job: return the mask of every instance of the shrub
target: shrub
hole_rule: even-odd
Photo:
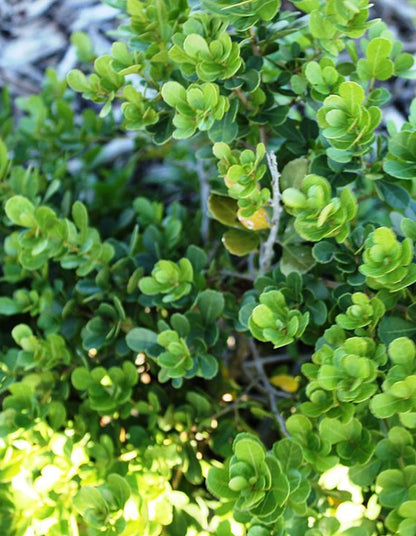
[[[73,34],[82,69],[68,73],[67,84],[49,69],[41,94],[16,101],[20,119],[16,122],[7,89],[2,94],[0,161],[2,220],[0,311],[2,319],[0,366],[0,531],[8,536],[191,535],[304,536],[416,535],[416,333],[414,241],[416,237],[415,166],[416,106],[411,102],[409,119],[400,129],[382,117],[382,108],[392,99],[386,81],[394,77],[414,78],[413,60],[381,20],[370,20],[368,0],[295,0],[284,10],[279,0],[230,3],[222,0],[104,0],[121,11],[124,20],[110,54],[96,58],[86,35]],[[88,108],[75,92],[93,103]]]

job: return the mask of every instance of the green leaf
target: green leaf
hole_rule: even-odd
[[[218,363],[217,359],[213,356],[209,354],[204,354],[199,356],[198,363],[199,361],[199,366],[198,375],[206,379],[211,379],[215,377],[218,372]]]
[[[71,43],[76,47],[77,57],[79,61],[84,62],[91,62],[94,58],[94,52],[91,40],[89,36],[85,32],[77,31],[71,34]]]
[[[297,272],[301,274],[304,274],[311,270],[316,263],[312,253],[312,249],[310,246],[302,245],[292,245],[286,244],[283,249],[283,253],[280,262],[280,268],[283,274],[287,276],[290,272]]]
[[[383,60],[389,56],[391,52],[392,48],[392,43],[390,40],[378,37],[371,40],[367,47],[366,51],[366,55],[369,59],[371,65],[375,67],[375,68],[383,63]]]
[[[351,161],[352,157],[351,153],[347,150],[341,149],[337,149],[333,147],[329,147],[326,152],[329,158],[334,161],[334,162],[343,164]]]
[[[237,217],[238,206],[237,202],[233,199],[229,197],[211,194],[208,200],[208,207],[212,215],[216,220],[225,225],[232,227],[236,227],[243,228]]]
[[[385,181],[376,181],[376,188],[380,194],[380,197],[393,208],[401,210],[405,210],[409,205],[410,201],[410,197],[407,191],[402,187],[392,183]]]
[[[326,390],[334,390],[337,386],[341,379],[339,370],[333,365],[327,365],[325,364],[320,367],[318,375],[318,380],[320,385]]]
[[[235,101],[231,101],[230,107],[228,111],[221,120],[217,120],[209,130],[208,133],[209,137],[212,142],[218,142],[231,143],[236,138],[238,134],[239,128],[238,124],[236,120],[236,116],[238,109],[238,104],[237,100],[233,100]]]
[[[186,90],[182,85],[177,82],[169,81],[163,85],[161,93],[163,98],[171,107],[175,107],[179,105],[183,105],[187,106],[186,97]]]
[[[125,479],[117,474],[113,473],[108,476],[107,481],[113,495],[116,505],[118,509],[122,509],[130,496],[130,488]]]
[[[128,332],[126,336],[126,343],[130,349],[136,352],[145,352],[152,346],[157,343],[157,334],[150,330],[145,328],[134,328]]]
[[[363,81],[367,81],[373,78],[380,80],[386,80],[391,77],[394,71],[394,64],[389,58],[392,48],[392,41],[378,37],[371,40],[366,49],[366,55],[367,59],[360,59],[357,65],[357,71],[360,77]]]
[[[8,218],[15,224],[23,227],[27,227],[31,228],[36,227],[37,223],[34,217],[34,213],[35,209],[34,205],[25,197],[17,195],[7,200],[5,207],[5,211]]]
[[[239,461],[243,461],[249,464],[255,469],[264,462],[265,458],[265,449],[263,445],[254,437],[252,437],[248,434],[239,434],[236,438],[234,442],[233,450],[236,457]]]
[[[362,87],[356,82],[349,81],[341,84],[339,88],[339,93],[343,98],[348,105],[352,107],[357,105],[361,105],[365,97],[365,93]]]
[[[250,318],[253,311],[253,310],[257,305],[256,301],[253,298],[252,300],[246,303],[240,308],[238,317],[239,321],[243,328],[244,329],[248,329],[249,321]]]
[[[181,337],[186,337],[189,335],[190,331],[190,324],[186,316],[178,313],[174,313],[176,314],[173,314],[170,320],[173,328],[178,334]]]
[[[265,0],[261,2],[259,7],[257,8],[257,12],[263,20],[268,21],[272,20],[275,15],[279,9],[281,4],[280,0]]]
[[[270,536],[270,531],[266,527],[258,525],[257,525],[250,527],[249,532],[248,530],[247,536]]]
[[[238,494],[230,489],[228,485],[229,478],[228,477],[228,470],[225,468],[211,467],[208,472],[206,480],[206,484],[209,491],[216,497],[231,500],[238,498]]]
[[[382,106],[390,101],[392,95],[391,94],[386,88],[377,88],[370,93],[368,100],[368,104],[374,106]]]
[[[67,417],[67,413],[64,404],[58,401],[53,401],[49,403],[48,412],[48,419],[52,427],[56,430],[63,426],[65,426]]]
[[[236,229],[233,229],[226,232],[223,236],[222,241],[225,247],[228,251],[234,255],[240,256],[244,256],[256,250],[259,244],[259,236],[255,233],[248,232]]]
[[[399,526],[399,530],[400,536],[415,536],[416,534],[416,524],[414,520],[409,518],[402,521],[401,522]],[[396,511],[394,511],[394,514],[396,514]],[[387,519],[386,521],[386,526],[387,524]]]
[[[232,532],[230,523],[228,520],[224,520],[219,523],[219,524],[216,529],[215,536],[232,536]]]
[[[13,315],[17,314],[22,311],[21,310],[20,306],[13,300],[11,298],[7,297],[0,297],[0,315],[10,316]]]
[[[324,81],[322,75],[322,71],[320,66],[318,62],[314,61],[311,61],[306,64],[305,71],[305,75],[309,82],[314,85],[319,85],[324,84]]]
[[[158,145],[162,145],[166,143],[171,138],[175,128],[173,124],[173,115],[174,114],[170,113],[165,115],[160,115],[159,120],[154,124],[148,126],[147,129],[153,136],[153,141]]]
[[[25,324],[17,324],[12,330],[11,334],[13,338],[17,344],[21,345],[23,340],[25,339],[33,336],[33,333],[30,327]]]
[[[290,82],[290,84],[292,89],[297,95],[301,95],[304,94],[308,86],[307,81],[304,77],[303,77],[299,75],[295,74],[291,77]]]
[[[386,393],[381,393],[383,394],[378,394],[373,397],[370,402],[370,409],[373,414],[378,418],[382,419],[390,417],[400,410],[401,405],[401,401],[395,397],[391,395]]]
[[[335,444],[340,442],[347,441],[352,438],[356,436],[360,431],[360,426],[357,420],[352,420],[347,423],[343,423],[337,419],[329,418],[324,418],[321,422],[319,426],[319,430],[322,437],[324,439],[332,444]]]
[[[416,132],[412,132],[404,130],[392,136],[389,141],[389,151],[396,157],[402,160],[411,162],[415,162],[416,152]]]
[[[110,100],[106,102],[100,111],[99,116],[100,118],[104,118],[108,116],[111,113],[112,109],[112,103]]]
[[[209,416],[211,411],[212,411],[212,407],[210,403],[205,396],[193,391],[188,391],[186,394],[186,399],[192,406],[195,410],[199,418],[201,418]]]
[[[402,76],[406,78],[409,71],[414,64],[414,58],[412,54],[406,53],[402,53],[394,58],[394,68],[396,76]]]
[[[0,179],[2,179],[6,177],[6,173],[8,169],[9,165],[8,152],[7,148],[3,141],[0,138]]]
[[[393,340],[389,345],[388,350],[391,360],[396,364],[402,365],[406,367],[412,367],[415,356],[416,351],[414,342],[406,337],[401,337]]]
[[[99,513],[108,513],[108,508],[107,504],[101,494],[99,490],[91,486],[83,486],[80,490],[75,496],[73,500],[74,504],[76,508],[81,514],[85,514],[86,510],[95,510]]]
[[[151,277],[149,275],[148,277],[144,277],[140,279],[139,284],[140,291],[144,293],[145,294],[152,295],[157,294],[161,292],[161,285]]]
[[[186,98],[190,106],[195,109],[200,109],[200,110],[204,109],[205,104],[204,99],[204,95],[202,91],[202,90],[197,87],[194,87],[189,89],[186,93]]]
[[[186,256],[190,261],[192,265],[194,273],[198,274],[206,267],[208,260],[207,255],[204,250],[192,244],[186,249]]]
[[[384,316],[379,325],[378,330],[378,334],[381,340],[386,344],[388,344],[393,341],[397,338],[402,337],[413,337],[416,333],[416,325],[408,321],[401,317],[395,316]]]
[[[202,483],[203,479],[201,468],[201,465],[199,461],[196,457],[194,448],[188,443],[184,446],[184,450],[187,460],[187,468],[184,473],[187,480],[192,484],[197,485]]]
[[[391,507],[399,507],[408,497],[408,492],[406,482],[410,487],[414,482],[414,466],[412,467],[407,467],[405,470],[408,476],[406,478],[403,472],[397,469],[389,469],[384,471],[379,474],[376,481],[376,485],[383,488],[379,495],[379,500],[381,505]]]
[[[393,160],[389,159],[384,162],[383,167],[384,171],[390,175],[397,178],[402,179],[413,179],[416,174],[416,164],[413,162],[408,162]]]
[[[331,262],[333,260],[335,252],[337,251],[337,246],[331,242],[327,241],[321,241],[314,245],[312,250],[312,254],[316,261],[323,264]]]
[[[362,487],[369,486],[373,484],[377,475],[379,474],[382,461],[376,459],[368,463],[355,465],[349,469],[349,475],[352,481],[352,482]]]
[[[416,241],[416,222],[414,221],[409,218],[403,218],[403,219],[400,224],[400,227],[404,234],[408,237],[414,241]]]
[[[323,13],[318,9],[312,11],[310,18],[309,25],[312,35],[326,40],[330,40],[334,38],[336,31],[335,27],[333,25],[329,20],[325,18]],[[297,5],[301,5],[306,4],[307,0],[299,1],[298,0]]]
[[[221,314],[224,308],[225,301],[223,295],[219,292],[211,289],[207,289],[199,294],[197,300],[197,304],[202,316],[203,322],[207,325],[212,324]]]
[[[286,472],[290,469],[297,468],[302,464],[303,460],[303,456],[301,447],[291,439],[285,438],[276,443],[273,447],[273,452],[278,460],[283,471]]]
[[[71,381],[74,387],[79,390],[86,390],[93,381],[88,370],[83,367],[78,367],[72,372],[71,377]]]
[[[67,80],[68,84],[74,91],[86,93],[92,90],[89,82],[86,76],[80,71],[81,70],[76,69],[69,72],[67,76]]]
[[[290,434],[294,436],[307,436],[312,430],[312,425],[310,420],[306,417],[302,415],[298,414],[297,415],[293,415],[289,417],[286,423],[287,429]]]
[[[407,518],[412,519],[416,521],[416,500],[410,500],[405,502],[399,506],[398,511],[399,515],[405,518]],[[413,528],[416,529],[416,526]]]
[[[300,189],[304,178],[308,173],[309,163],[307,159],[303,158],[298,158],[287,163],[284,167],[281,173],[280,182],[280,187],[282,192],[287,188],[291,187],[296,189]]]
[[[187,36],[184,41],[183,46],[184,49],[187,54],[192,55],[201,53],[204,55],[209,55],[209,49],[207,43],[203,37],[197,34],[193,33]]]
[[[73,205],[72,210],[72,216],[74,221],[81,233],[85,235],[87,231],[88,227],[88,213],[86,208],[84,204],[77,200]]]

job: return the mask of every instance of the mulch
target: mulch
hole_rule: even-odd
[[[0,0],[0,86],[8,85],[13,96],[25,96],[36,93],[40,87],[45,69],[49,67],[55,68],[60,76],[64,77],[67,72],[76,66],[77,60],[75,50],[70,41],[71,34],[75,31],[84,31],[89,34],[97,54],[108,53],[112,41],[106,34],[118,26],[118,11],[97,0]]]

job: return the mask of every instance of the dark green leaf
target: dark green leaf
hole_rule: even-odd
[[[2,296],[4,297],[0,297],[0,315],[10,316],[19,313],[21,310],[19,306],[15,301],[10,298],[6,297]]]
[[[331,262],[333,260],[335,252],[337,251],[337,246],[331,242],[325,240],[315,244],[312,249],[312,254],[316,261],[323,264]]]
[[[130,349],[136,352],[144,352],[147,350],[157,342],[157,335],[152,331],[145,328],[134,328],[127,333],[126,340],[127,344]]]
[[[392,207],[397,209],[402,210],[406,209],[410,201],[410,197],[407,191],[402,187],[395,184],[390,183],[386,181],[377,181],[376,187],[382,199]]]
[[[411,338],[415,336],[416,332],[416,324],[410,322],[401,317],[395,316],[384,316],[379,325],[378,334],[381,340],[386,344],[388,344],[397,338],[402,337],[407,337]]]
[[[290,244],[284,246],[280,264],[280,268],[283,274],[287,275],[292,272],[297,272],[301,274],[307,273],[315,264],[315,260],[312,254],[312,249],[310,246],[302,245],[288,245]]]
[[[197,304],[202,316],[203,322],[207,325],[212,324],[221,314],[224,308],[224,304],[225,304],[223,295],[219,292],[211,289],[207,289],[199,294],[197,300]]]
[[[113,495],[116,505],[118,509],[122,509],[127,501],[130,495],[130,488],[125,479],[117,474],[113,473],[108,476],[107,481],[110,489]]]

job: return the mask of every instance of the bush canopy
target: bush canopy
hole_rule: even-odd
[[[414,59],[381,20],[370,18],[368,0],[293,0],[281,6],[280,0],[103,0],[120,11],[121,23],[109,54],[97,57],[86,34],[73,34],[79,65],[63,81],[49,68],[40,94],[11,101],[7,88],[2,91],[0,113],[0,194],[1,198],[0,359],[0,533],[6,536],[387,536],[416,536],[416,309],[414,245],[416,238],[416,100],[409,104],[409,120],[399,127],[382,116],[391,98],[389,79],[415,78]]]

